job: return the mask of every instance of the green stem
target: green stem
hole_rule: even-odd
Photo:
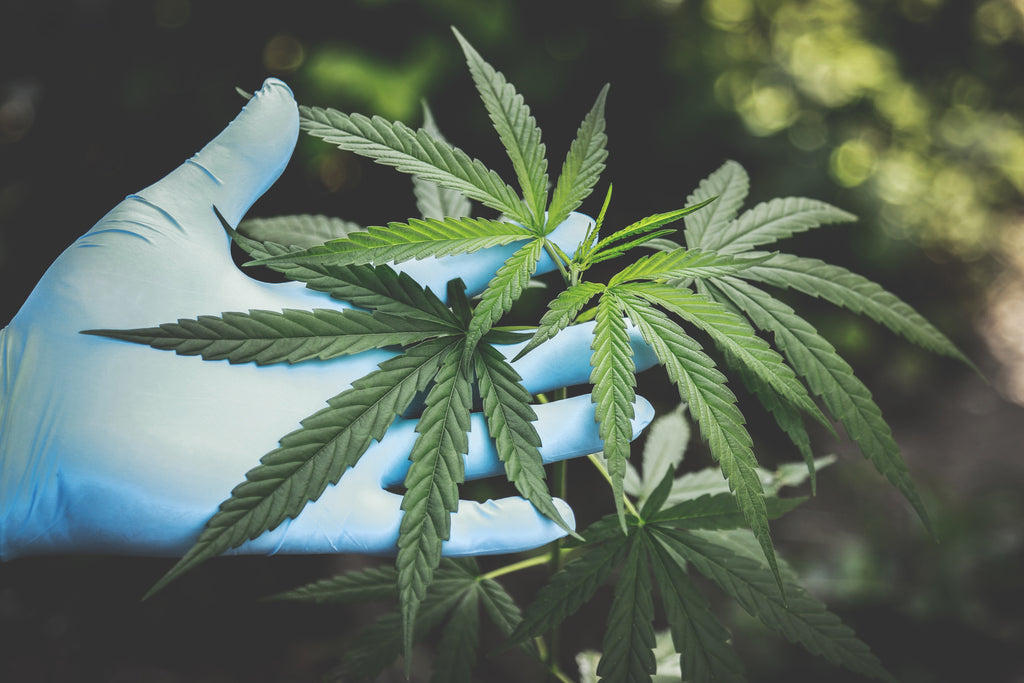
[[[570,286],[570,277],[561,258],[550,242],[545,239],[544,242],[544,248],[548,255],[555,263],[566,285]]]
[[[593,454],[589,454],[588,458],[606,480],[611,484],[612,482],[610,475],[602,462]],[[640,519],[640,514],[630,499],[623,493],[623,500],[625,508],[634,516]]]

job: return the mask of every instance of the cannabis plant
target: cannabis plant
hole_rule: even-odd
[[[154,587],[154,591],[186,571],[295,517],[357,463],[372,442],[382,438],[398,415],[418,414],[417,439],[411,451],[395,565],[347,574],[301,589],[290,597],[321,600],[393,599],[399,607],[352,646],[348,660],[353,671],[370,677],[404,652],[435,625],[446,622],[434,667],[434,680],[466,680],[475,658],[480,605],[511,644],[542,660],[553,674],[567,680],[542,638],[581,606],[614,571],[618,574],[597,674],[605,681],[645,681],[655,672],[654,582],[664,610],[671,642],[686,680],[739,680],[743,670],[722,627],[687,574],[691,569],[710,578],[752,615],[809,650],[862,674],[887,679],[888,675],[854,634],[805,593],[773,549],[768,522],[800,502],[778,497],[779,481],[759,469],[745,421],[725,374],[698,339],[711,340],[728,373],[739,377],[791,439],[813,484],[815,465],[805,420],[831,427],[836,419],[866,456],[906,497],[928,527],[928,516],[886,423],[868,391],[828,341],[770,289],[792,289],[865,315],[932,351],[965,360],[939,331],[881,286],[838,266],[765,248],[793,234],[855,217],[823,202],[801,198],[774,199],[741,212],[749,179],[739,164],[729,161],[699,184],[680,209],[649,215],[621,228],[604,225],[611,188],[583,240],[571,250],[560,249],[550,235],[595,189],[607,158],[604,111],[608,87],[603,88],[580,126],[551,189],[541,131],[521,95],[456,32],[484,106],[512,163],[519,190],[443,138],[428,115],[423,128],[315,107],[300,107],[301,126],[310,135],[413,176],[420,217],[363,230],[331,218],[295,217],[251,223],[246,234],[221,221],[235,242],[257,263],[355,306],[345,310],[225,312],[144,329],[90,331],[187,355],[239,363],[298,363],[386,347],[398,351],[307,419],[249,472],[207,524],[193,547]],[[532,405],[536,402],[499,346],[519,341],[518,359],[572,325],[593,320],[591,385],[604,451],[590,459],[610,483],[613,512],[577,535],[562,519],[548,490]],[[511,571],[547,563],[546,555],[483,574],[473,559],[442,560],[441,552],[459,496],[471,409],[480,405],[509,481],[542,513],[574,537],[551,551],[557,571],[524,612],[495,579]],[[711,483],[707,472],[675,478],[678,457],[657,458],[656,429],[646,447],[642,477],[629,466],[636,373],[629,326],[638,330],[689,410],[719,469]],[[502,244],[516,247],[480,295],[471,299],[458,279],[447,284],[447,302],[392,266],[413,259],[465,254]],[[534,277],[545,252],[555,263],[563,284],[529,334],[499,325]],[[588,279],[595,266],[616,259],[623,265],[604,282]],[[472,218],[474,201],[495,213]]]

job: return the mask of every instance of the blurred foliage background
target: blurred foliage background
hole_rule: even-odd
[[[678,208],[698,181],[730,157],[745,165],[752,178],[751,203],[786,194],[820,198],[857,213],[862,222],[802,236],[787,249],[842,264],[875,279],[919,309],[975,358],[989,380],[907,346],[869,323],[800,301],[874,392],[937,519],[941,543],[929,540],[896,494],[844,443],[821,439],[820,450],[840,454],[839,463],[821,474],[818,497],[774,527],[777,541],[817,595],[828,602],[903,681],[1024,681],[1024,458],[1024,1],[1020,0],[421,0],[246,2],[175,0],[0,0],[0,323],[7,323],[55,256],[123,197],[163,176],[218,132],[243,104],[233,89],[255,90],[267,75],[287,80],[299,101],[420,123],[420,101],[426,98],[449,139],[504,173],[507,168],[448,27],[454,24],[523,93],[544,131],[552,165],[558,166],[577,125],[605,81],[612,84],[608,110],[609,168],[602,182],[616,183],[608,220],[619,225],[648,213]],[[122,558],[40,558],[0,564],[0,679],[15,681],[303,681],[331,672],[346,640],[374,612],[256,603],[258,597],[363,561],[359,558],[232,559],[209,564],[145,604],[138,597],[165,568],[166,561]],[[403,219],[416,213],[408,178],[303,137],[288,171],[249,214],[324,213],[367,224]],[[723,602],[753,680],[855,680],[766,633]],[[604,613],[598,604],[568,627],[565,650],[599,647]],[[765,463],[794,459],[753,408],[752,429]],[[484,662],[481,681],[532,680],[500,654]],[[584,470],[571,470],[572,486],[584,491],[596,481]],[[655,381],[647,395],[661,410],[673,407]],[[527,599],[536,579],[527,576],[519,588]],[[599,513],[575,500],[580,518]]]

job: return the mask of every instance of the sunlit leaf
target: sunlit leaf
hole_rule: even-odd
[[[606,83],[599,94],[595,102],[579,127],[575,139],[571,145],[556,182],[549,207],[548,228],[553,229],[563,222],[582,202],[592,191],[605,167],[607,137],[604,132],[605,128],[604,110],[609,87]]]
[[[721,229],[735,217],[742,205],[749,191],[749,178],[742,166],[734,161],[727,161],[717,170],[701,182],[696,190],[687,197],[687,204],[695,204],[715,198],[711,205],[686,217],[685,240],[690,248],[703,247],[705,236]]]
[[[690,245],[726,253],[737,253],[750,250],[754,247],[769,244],[821,225],[855,221],[857,217],[821,201],[796,197],[774,199],[757,205],[720,229],[703,233],[701,243]]]
[[[466,350],[471,350],[480,340],[511,308],[521,295],[536,270],[538,261],[543,251],[543,240],[534,240],[523,246],[504,262],[481,295],[473,314],[466,337]]]

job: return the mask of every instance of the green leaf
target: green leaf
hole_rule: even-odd
[[[642,241],[655,238],[652,234],[663,226],[670,224],[700,209],[712,201],[711,199],[670,212],[656,214],[643,218],[636,222],[601,239],[592,250],[587,251],[588,263],[595,263],[602,261],[611,256],[619,255],[621,251],[617,244],[628,241],[636,243],[638,236]],[[610,256],[603,256],[606,252]]]
[[[592,191],[605,167],[605,161],[607,157],[604,112],[609,87],[607,83],[600,92],[590,110],[580,125],[564,161],[554,189],[549,207],[548,222],[549,231],[562,223],[582,202]]]
[[[355,680],[373,680],[401,654],[403,643],[402,616],[397,612],[391,612],[382,616],[371,626],[362,630],[351,642],[347,643],[343,664],[344,673]],[[460,603],[467,591],[475,589],[477,582],[475,575],[464,572],[449,560],[443,560],[418,611],[415,629],[415,639],[421,639]]]
[[[339,219],[320,215],[310,215],[306,214],[264,218],[246,219],[238,225],[238,231],[247,237],[260,242],[273,242],[284,245],[308,248],[335,239],[341,238],[363,229],[357,224]]]
[[[581,282],[563,291],[554,299],[548,302],[548,310],[541,319],[537,330],[529,342],[517,355],[513,360],[518,360],[541,344],[552,338],[571,323],[591,298],[604,290],[604,285],[597,283]]]
[[[780,397],[830,429],[831,425],[808,394],[807,390],[781,356],[756,334],[747,321],[716,302],[685,289],[651,282],[642,282],[623,285],[631,293],[657,305],[662,306],[708,333],[716,343],[732,357],[777,392]]]
[[[718,468],[705,468],[697,471],[684,473],[675,479],[667,503],[672,504],[706,495],[730,491],[728,483],[722,479],[721,472]],[[757,472],[766,497],[776,495],[782,488],[801,485],[810,477],[805,463],[790,462],[782,464],[774,472],[758,468]],[[818,471],[836,462],[835,456],[826,456],[815,459],[815,470]]]
[[[677,385],[681,399],[689,403],[690,411],[697,419],[703,438],[708,442],[712,455],[719,464],[745,520],[755,534],[770,565],[776,568],[774,548],[771,541],[766,505],[749,434],[744,426],[744,419],[736,404],[736,398],[726,385],[726,378],[715,368],[714,363],[701,349],[699,344],[688,336],[663,313],[632,297],[621,297],[621,303],[626,314],[639,329],[644,339],[651,347],[673,383]]]
[[[653,490],[640,509],[640,518],[647,520],[659,510],[666,502],[670,492],[673,481],[673,471],[666,471],[663,476],[662,479]]]
[[[397,572],[394,567],[371,567],[360,570],[352,571],[321,580],[272,596],[267,599],[322,603],[343,603],[392,599],[397,597]]]
[[[509,638],[510,642],[518,643],[542,634],[554,628],[590,599],[622,559],[630,542],[628,537],[620,533],[616,533],[605,542],[597,545],[589,543],[580,555],[574,555],[564,567],[553,575],[550,581],[538,592],[535,600],[526,607],[522,621]],[[589,529],[583,535],[589,539],[592,535]]]
[[[352,233],[346,238],[332,241],[300,251],[250,262],[245,265],[265,265],[270,266],[324,264],[335,265],[400,263],[409,260],[472,253],[488,247],[499,246],[526,239],[530,236],[524,228],[514,223],[474,218],[446,218],[442,219],[410,219],[407,223],[390,222],[387,227],[371,226],[364,232]]]
[[[767,261],[743,272],[741,276],[782,288],[791,288],[814,297],[819,297],[837,305],[867,316],[912,342],[936,353],[957,359],[970,366],[970,361],[939,331],[913,308],[875,283],[844,268],[813,259],[784,254],[775,254]]]
[[[800,644],[810,652],[857,673],[886,681],[894,681],[864,643],[821,603],[807,594],[788,567],[782,565],[787,600],[783,600],[775,586],[771,572],[751,555],[736,552],[733,539],[737,535],[727,532],[706,532],[692,533],[658,528],[655,532],[664,544],[693,564],[696,569],[714,581],[746,611],[791,641]]]
[[[735,497],[727,492],[710,495],[705,495],[684,501],[663,509],[647,518],[648,524],[663,524],[679,529],[734,529],[744,527],[746,522],[737,505]],[[775,519],[785,514],[805,502],[807,498],[797,498],[783,499],[772,496],[765,499],[767,515],[769,519]]]
[[[434,377],[443,361],[462,340],[438,339],[421,343],[402,354],[381,363],[379,369],[354,382],[351,388],[329,400],[328,407],[303,420],[301,428],[283,437],[278,448],[263,456],[259,465],[248,472],[245,481],[234,488],[229,499],[222,503],[219,510],[207,523],[195,544],[147,594],[152,595],[179,575],[206,560],[275,528],[286,519],[296,517],[308,502],[318,499],[328,485],[336,483],[348,468],[354,466],[373,440],[381,439],[397,415],[403,412]]]
[[[716,198],[713,204],[702,210],[686,217],[685,241],[690,248],[705,247],[705,235],[712,235],[734,219],[749,191],[749,178],[745,170],[735,161],[727,161],[707,178],[701,181],[697,189],[688,196],[686,204],[696,204],[712,198]]]
[[[641,533],[634,533],[623,568],[616,582],[615,593],[608,617],[603,642],[603,653],[597,672],[602,681],[617,683],[649,683],[656,670],[656,662],[653,652],[655,637],[653,625],[654,612],[651,581],[647,564],[647,554]]]
[[[769,244],[821,225],[855,221],[857,216],[817,200],[795,197],[775,199],[759,204],[722,228],[713,232],[705,232],[700,247],[725,253],[739,253],[760,245]]]
[[[485,61],[457,30],[452,28],[464,52],[469,68],[477,89],[512,163],[523,193],[523,198],[532,215],[531,227],[541,228],[544,221],[544,213],[547,203],[547,162],[545,156],[545,147],[541,141],[541,132],[522,97],[502,74]]]
[[[470,682],[473,665],[476,660],[480,637],[479,608],[480,587],[475,583],[466,590],[452,612],[443,630],[433,663],[430,682],[449,683]]]
[[[400,122],[391,122],[379,117],[368,118],[358,114],[348,115],[332,109],[300,106],[300,127],[308,133],[344,149],[453,190],[511,217],[523,224],[529,224],[529,218],[515,190],[504,183],[500,176],[460,150],[436,139],[424,130],[414,131]]]
[[[403,497],[401,507],[404,511],[399,530],[397,562],[399,594],[407,659],[411,652],[417,611],[440,561],[442,541],[447,540],[450,534],[451,514],[458,509],[458,486],[464,479],[464,456],[468,451],[472,389],[470,379],[462,370],[462,357],[457,349],[451,349],[444,358],[425,401],[426,407],[415,428],[419,435],[410,454],[411,464],[405,479],[406,492]]]
[[[661,535],[648,534],[650,561],[660,592],[675,649],[679,653],[682,679],[689,681],[706,681],[739,682],[745,680],[742,663],[729,643],[730,635],[712,613],[706,599],[692,584],[684,569],[684,562],[678,554],[669,551]]]
[[[659,251],[639,258],[611,278],[608,283],[609,287],[628,282],[644,280],[664,280],[693,277],[700,278],[716,277],[734,274],[764,261],[768,257],[746,258],[695,249],[689,250],[683,248],[673,251]]]
[[[417,176],[413,176],[412,180],[417,206],[422,218],[432,218],[439,219],[447,217],[453,217],[457,218],[469,216],[472,210],[470,201],[460,192],[446,188]],[[424,120],[422,128],[434,138],[443,143],[447,142],[441,133],[426,102],[422,103]]]
[[[537,417],[529,404],[533,397],[522,384],[522,380],[500,352],[487,344],[478,348],[475,355],[476,373],[484,414],[500,460],[504,463],[506,475],[523,497],[530,501],[539,512],[557,524],[569,534],[575,533],[561,517],[553,501],[545,480],[544,464],[539,450],[541,439],[534,426]]]
[[[510,635],[522,620],[522,613],[514,600],[497,581],[490,579],[481,579],[479,583],[481,590],[480,599],[490,618],[506,637]]]
[[[676,409],[655,419],[647,429],[642,456],[642,479],[635,471],[631,474],[632,467],[627,468],[627,474],[624,484],[626,493],[635,496],[641,504],[648,499],[667,473],[673,473],[682,461],[690,438],[690,423],[685,417],[685,404],[680,404]]]
[[[791,308],[751,284],[738,280],[716,281],[716,286],[750,317],[756,326],[774,332],[777,345],[786,355],[793,367],[805,377],[812,392],[820,396],[829,410],[843,425],[848,435],[860,448],[862,452],[888,480],[899,489],[911,504],[927,528],[931,529],[930,516],[909,474],[890,429],[867,387],[855,376],[852,369],[829,342]]]
[[[623,481],[630,452],[635,380],[635,368],[628,334],[618,298],[606,291],[598,303],[592,350],[590,382],[593,386],[592,400],[596,403],[595,414],[603,443],[617,511],[621,526],[625,532],[625,515],[623,501]]]
[[[315,309],[311,311],[287,309],[282,312],[253,310],[247,313],[227,312],[219,316],[201,316],[195,320],[183,319],[157,327],[128,330],[90,330],[83,333],[109,337],[146,345],[163,350],[172,350],[183,356],[201,355],[204,360],[227,360],[232,364],[252,362],[261,365],[287,362],[292,364],[314,359],[323,360],[387,346],[413,344],[429,338],[454,332],[451,327],[428,320],[380,313],[372,314],[356,310]]]
[[[530,242],[519,249],[498,268],[494,277],[488,284],[475,308],[466,337],[466,348],[470,353],[480,340],[509,310],[522,293],[536,270],[538,261],[543,250],[543,240],[538,239]]]

